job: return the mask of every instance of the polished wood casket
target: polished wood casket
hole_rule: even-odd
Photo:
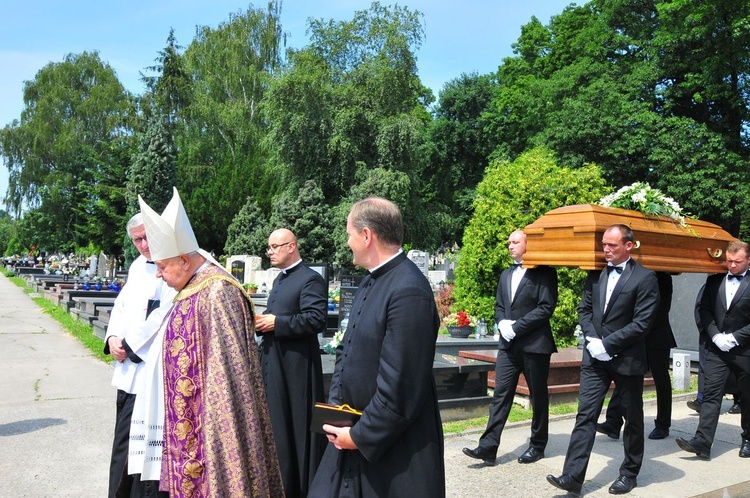
[[[524,228],[527,239],[527,251],[524,256],[524,267],[532,268],[541,265],[576,267],[587,270],[598,270],[605,266],[601,241],[605,229],[612,224],[620,223],[628,226],[634,231],[635,243],[631,256],[635,261],[652,270],[673,273],[712,273],[726,271],[724,252],[728,243],[737,239],[717,225],[694,219],[686,219],[688,226],[684,227],[670,218],[645,215],[640,212],[591,204],[567,206],[552,210]]]

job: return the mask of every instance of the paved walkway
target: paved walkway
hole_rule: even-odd
[[[80,343],[40,310],[34,302],[4,276],[0,276],[0,444],[0,498],[32,497],[37,498],[100,498],[105,496],[115,404],[115,390],[110,384],[112,367],[92,357]],[[678,497],[727,498],[750,497],[750,459],[738,458],[740,440],[739,415],[722,414],[710,461],[699,460],[676,447],[674,437],[691,437],[697,424],[697,415],[685,406],[686,395],[674,401],[672,434],[663,441],[646,441],[646,458],[636,488],[629,497]],[[550,427],[550,440],[545,459],[530,465],[517,464],[516,459],[526,448],[529,429],[526,423],[508,425],[503,436],[497,465],[489,467],[463,456],[461,447],[476,445],[480,432],[447,437],[445,444],[448,497],[474,498],[506,496],[535,498],[561,496],[545,479],[546,474],[560,474],[573,423],[572,416],[552,420]],[[607,489],[617,475],[622,456],[622,443],[598,434],[583,491],[587,497],[608,496]],[[651,428],[656,406],[649,402],[645,408],[647,433]],[[731,405],[727,399],[725,410]]]

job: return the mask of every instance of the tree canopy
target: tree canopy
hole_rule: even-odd
[[[583,5],[572,4],[545,24],[534,18],[523,26],[512,56],[499,61],[497,73],[458,75],[446,83],[436,98],[420,81],[416,59],[427,34],[424,16],[417,10],[375,2],[349,19],[309,19],[309,45],[286,51],[280,1],[232,13],[216,27],[199,26],[184,50],[171,30],[152,67],[144,68],[144,94],[135,97],[124,90],[111,67],[95,52],[69,55],[40,69],[24,89],[24,109],[19,119],[0,130],[0,152],[11,175],[6,201],[18,246],[66,250],[90,245],[111,252],[120,252],[124,222],[138,190],[155,194],[178,186],[201,247],[214,251],[262,251],[269,230],[282,225],[295,229],[309,258],[346,265],[350,260],[343,223],[351,203],[368,195],[383,195],[396,201],[404,212],[407,246],[433,251],[464,240],[468,256],[478,214],[483,208],[480,183],[517,163],[546,165],[537,152],[545,149],[565,175],[590,174],[594,164],[610,189],[644,180],[677,200],[693,216],[717,223],[735,235],[747,236],[747,181],[750,152],[750,3],[722,0],[706,4],[684,0],[593,0]],[[473,286],[490,296],[504,251],[485,254],[474,277],[463,279],[456,292],[474,293]],[[532,193],[507,190],[507,205]],[[513,219],[516,228],[527,218]]]

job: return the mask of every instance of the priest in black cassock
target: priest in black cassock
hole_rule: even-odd
[[[403,226],[401,212],[395,204],[383,198],[369,198],[354,204],[347,220],[348,245],[352,251],[354,264],[368,270],[369,274],[362,281],[353,300],[347,329],[339,347],[329,397],[329,403],[349,406],[362,412],[361,418],[350,428],[323,424],[329,443],[310,489],[310,496],[317,498],[380,498],[384,497],[445,498],[444,442],[435,384],[432,372],[439,321],[432,289],[427,279],[402,250]]]
[[[269,238],[267,251],[273,266],[282,270],[273,283],[264,315],[256,316],[256,332],[261,335],[262,368],[272,425],[286,498],[304,498],[320,461],[326,442],[325,437],[309,430],[313,404],[325,401],[318,333],[325,331],[327,312],[327,283],[322,276],[302,263],[295,235],[290,230],[282,228],[274,231]]]

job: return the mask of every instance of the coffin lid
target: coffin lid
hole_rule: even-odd
[[[605,228],[618,223],[629,226],[634,232],[636,244],[630,254],[634,260],[652,270],[673,273],[713,273],[726,271],[724,252],[728,243],[737,239],[716,224],[694,219],[687,219],[688,228],[669,218],[653,216],[634,211],[590,204],[564,206],[548,212],[524,228],[527,239],[527,251],[524,255],[524,267],[532,268],[541,265],[576,267],[587,270],[599,270],[605,266],[601,241]]]

